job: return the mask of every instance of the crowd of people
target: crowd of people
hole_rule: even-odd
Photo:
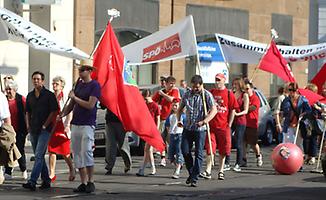
[[[202,77],[198,75],[192,76],[189,88],[185,80],[180,80],[180,88],[176,87],[176,79],[172,76],[160,76],[161,88],[153,94],[147,89],[142,91],[142,95],[153,119],[166,145],[166,150],[160,153],[161,159],[158,164],[163,167],[170,163],[175,166],[170,178],[179,179],[184,164],[188,174],[186,184],[197,188],[199,178],[211,179],[217,151],[218,159],[217,179],[222,181],[226,178],[225,171],[232,169],[237,172],[241,171],[243,167],[247,167],[247,147],[251,147],[256,156],[256,163],[259,168],[263,165],[263,156],[258,143],[258,120],[260,101],[255,92],[254,85],[248,79],[236,78],[232,81],[232,89],[226,88],[226,78],[224,74],[219,73],[215,75],[215,88],[208,90],[204,89]],[[27,98],[17,93],[18,87],[12,76],[6,76],[4,80],[5,90],[0,95],[0,125],[6,124],[11,125],[14,129],[16,139],[15,144],[20,154],[16,159],[23,177],[27,182],[23,184],[24,188],[35,191],[38,179],[41,175],[41,181],[40,189],[48,189],[56,179],[55,167],[57,154],[64,158],[69,170],[68,181],[74,181],[78,168],[81,184],[73,191],[80,193],[90,193],[95,191],[93,150],[94,146],[94,131],[96,124],[97,103],[101,95],[101,91],[99,83],[91,78],[93,67],[89,61],[83,61],[78,69],[80,77],[66,99],[62,93],[66,82],[60,75],[52,79],[52,92],[44,87],[45,76],[41,71],[35,71],[31,76],[34,89],[28,93]],[[280,142],[295,142],[304,151],[306,164],[314,164],[316,160],[318,144],[320,140],[320,130],[317,129],[323,121],[317,121],[326,110],[319,102],[310,105],[307,99],[298,93],[298,83],[289,83],[279,90],[279,96],[274,106],[274,115]],[[114,167],[118,149],[125,164],[124,173],[128,173],[132,167],[132,160],[127,135],[119,118],[106,107],[106,138],[105,175],[111,175]],[[151,169],[149,175],[157,174],[154,157],[155,149],[146,143],[144,147],[144,156],[136,175],[145,177],[145,169],[149,164]],[[29,134],[35,157],[31,173],[27,173],[25,147],[26,137]],[[12,179],[13,165],[7,164],[0,168],[0,184],[6,179]],[[232,141],[231,132],[235,133],[236,160],[232,166],[230,158]],[[316,86],[310,83],[306,88],[316,93]],[[49,157],[49,168],[46,163],[45,156],[48,151]],[[299,135],[295,136],[298,125],[300,129]],[[201,169],[206,158],[206,169]],[[326,97],[326,85],[323,93]]]

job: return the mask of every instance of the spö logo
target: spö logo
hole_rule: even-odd
[[[162,59],[181,52],[181,44],[179,36],[179,34],[177,33],[163,40],[148,47],[143,49],[143,57],[142,61],[145,62],[147,62]]]

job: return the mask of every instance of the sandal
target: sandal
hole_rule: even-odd
[[[218,180],[224,180],[225,179],[224,174],[223,172],[219,172],[218,175]]]

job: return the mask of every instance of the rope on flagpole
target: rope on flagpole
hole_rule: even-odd
[[[266,46],[265,50],[266,48],[266,50],[261,57],[259,61],[258,65],[256,65],[255,69],[250,79],[251,84],[253,80],[253,79],[257,72],[262,61],[262,59],[266,53],[269,47],[270,43],[269,42]],[[276,30],[275,29],[271,29],[271,41],[278,38],[278,34]]]

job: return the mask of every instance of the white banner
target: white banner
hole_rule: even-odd
[[[64,45],[52,36],[49,32],[30,22],[25,20],[21,17],[9,11],[4,8],[0,8],[0,19],[1,23],[0,28],[0,40],[7,40],[7,39],[18,42],[22,42],[36,49],[53,53],[63,56],[72,58],[77,59],[82,59],[90,57],[86,53],[74,47]]]
[[[144,38],[127,45],[122,48],[126,59],[128,63],[132,65],[136,65],[154,63],[181,58],[197,54],[197,49],[196,38],[194,28],[193,18],[191,15],[182,20],[177,22],[167,27]]]
[[[221,48],[224,54],[226,62],[233,63],[242,63],[257,64],[264,53],[268,47],[267,44],[260,43],[239,38],[227,35],[221,34],[216,34],[216,39],[220,41]],[[309,45],[303,46],[291,46],[277,45],[278,48],[283,57],[289,62],[296,62],[313,60],[325,58],[326,54],[326,43],[322,43],[320,44]]]

